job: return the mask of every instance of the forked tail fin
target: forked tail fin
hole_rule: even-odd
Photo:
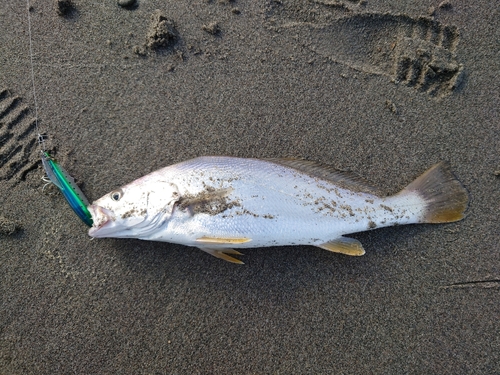
[[[444,161],[435,165],[428,170],[407,186],[402,192],[415,192],[426,201],[426,209],[422,223],[442,223],[458,221],[464,218],[464,213],[468,205],[468,193],[459,181],[455,178],[450,169],[449,164]]]

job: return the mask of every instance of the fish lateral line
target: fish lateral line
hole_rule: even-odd
[[[42,164],[48,179],[52,183],[57,186],[70,206],[77,215],[87,226],[92,227],[93,223],[92,215],[90,213],[87,207],[89,203],[87,199],[81,190],[76,184],[73,177],[68,174],[47,151],[42,151]]]

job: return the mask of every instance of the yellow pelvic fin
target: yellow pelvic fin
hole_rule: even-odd
[[[243,262],[238,259],[234,258],[226,254],[242,255],[244,254],[232,249],[215,249],[203,247],[199,247],[199,249],[217,258],[222,259],[229,262],[237,264],[244,264]]]
[[[347,255],[354,256],[360,256],[365,254],[365,251],[362,245],[358,240],[350,238],[344,237],[339,238],[325,243],[318,246],[323,249],[333,252],[340,253]]]
[[[197,242],[209,244],[240,244],[244,243],[249,242],[252,240],[249,238],[244,237],[238,238],[232,238],[216,237],[212,237],[204,236],[195,240],[197,241]]]

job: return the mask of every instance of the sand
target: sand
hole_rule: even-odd
[[[144,1],[123,8],[114,1],[32,1],[31,22],[40,132],[48,134],[47,145],[62,166],[75,177],[90,201],[159,167],[202,155],[228,155],[246,157],[298,157],[322,162],[358,174],[388,194],[398,191],[433,164],[445,159],[470,193],[470,206],[464,221],[445,225],[419,225],[382,229],[351,235],[362,242],[367,252],[363,257],[348,257],[308,246],[246,250],[242,266],[226,263],[196,249],[173,244],[113,239],[90,240],[86,229],[54,186],[44,186],[35,129],[26,7],[22,1],[4,0],[0,3],[0,164],[0,374],[403,374],[500,374],[500,226],[499,222],[500,116],[500,13],[491,1],[357,1],[353,0],[315,1]]]

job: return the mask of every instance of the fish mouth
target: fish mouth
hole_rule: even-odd
[[[108,227],[110,227],[115,219],[115,215],[112,211],[100,206],[92,204],[87,207],[92,217],[93,221],[93,226],[89,230],[88,234],[92,237],[102,237],[102,230]]]

